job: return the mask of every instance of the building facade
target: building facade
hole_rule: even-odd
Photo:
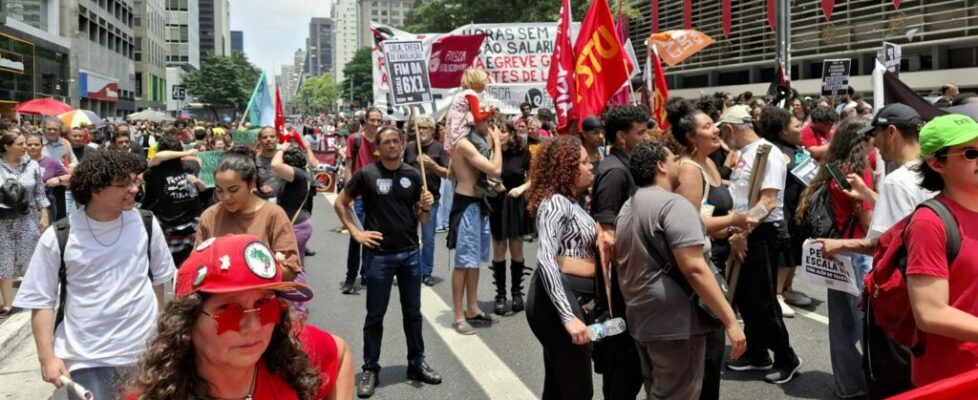
[[[244,41],[243,35],[243,31],[230,31],[231,43],[231,52],[244,52],[243,39]]]
[[[182,84],[183,77],[191,70],[200,69],[199,12],[199,0],[166,0],[166,20],[165,39],[167,47],[166,60],[166,78],[165,82],[167,87],[166,110],[171,113],[175,114],[188,105],[191,100],[191,96]]]
[[[274,79],[275,79],[274,83],[280,88],[280,93],[283,104],[288,104],[292,98],[292,91],[285,88],[289,88],[292,81],[292,65],[282,65],[280,74],[275,75]]]
[[[367,45],[361,43],[359,34],[360,29],[359,5],[358,0],[334,0],[331,9],[331,18],[334,22],[334,66],[334,73],[335,81],[339,83],[344,81],[343,68],[348,62],[352,60],[357,50]]]
[[[166,39],[165,35],[166,21],[166,11],[165,0],[135,0],[134,34],[136,38],[134,55],[135,65],[135,94],[136,110],[142,110],[148,108],[160,110],[165,109],[165,102],[168,94],[166,83]]]
[[[930,93],[949,81],[965,88],[978,88],[978,8],[975,0],[927,0],[903,1],[899,10],[889,1],[856,0],[836,3],[830,21],[826,20],[819,1],[794,1],[791,6],[791,66],[792,86],[804,95],[819,95],[823,60],[843,58],[852,59],[850,85],[863,94],[871,94],[871,74],[883,40],[902,46],[900,79],[920,93]],[[671,96],[698,97],[701,91],[712,91],[765,93],[775,73],[775,35],[766,21],[766,3],[762,1],[732,2],[732,32],[728,39],[722,35],[720,7],[713,3],[693,2],[693,27],[712,37],[717,42],[679,64],[665,69]],[[659,27],[661,31],[683,29],[683,0],[659,0]],[[645,50],[643,45],[650,32],[648,0],[629,0],[631,5],[643,13],[644,21],[631,27],[631,36],[640,60],[644,60]]]
[[[203,60],[208,55],[229,56],[231,51],[230,26],[230,17],[229,19],[230,6],[228,0],[199,0],[199,27],[200,59]]]
[[[6,7],[0,7],[0,118],[14,118],[13,108],[21,102],[36,98],[51,97],[70,103],[69,88],[71,84],[70,53],[71,41],[61,34],[60,14],[61,0],[30,1],[4,0]]]
[[[334,24],[332,18],[312,18],[309,27],[309,35],[307,43],[307,62],[305,66],[305,71],[311,76],[318,76],[334,72],[334,60],[333,56],[334,44]]]

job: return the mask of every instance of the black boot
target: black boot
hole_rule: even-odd
[[[503,315],[507,312],[506,295],[506,262],[504,261],[492,261],[493,278],[496,289],[496,295],[494,305],[494,313],[498,315]]]
[[[530,275],[529,271],[525,266],[523,261],[515,262],[517,261],[511,261],[510,270],[512,282],[511,290],[512,302],[512,309],[514,313],[525,310],[522,290],[522,283],[524,275]]]

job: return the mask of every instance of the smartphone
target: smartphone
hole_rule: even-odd
[[[852,188],[848,182],[845,175],[840,168],[838,162],[834,162],[826,165],[826,167],[833,179],[838,185],[841,188],[845,190],[851,190]]]

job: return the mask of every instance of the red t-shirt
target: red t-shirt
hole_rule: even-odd
[[[962,240],[959,253],[949,269],[946,254],[946,232],[941,220],[932,210],[924,208],[914,214],[908,228],[906,241],[908,249],[907,274],[929,276],[947,279],[949,287],[948,305],[978,317],[978,213],[967,209],[942,195],[937,196],[948,207],[957,220]],[[913,384],[918,387],[965,372],[978,369],[978,343],[960,341],[942,336],[924,333],[926,351],[922,357],[913,357],[911,365]]]
[[[867,233],[865,229],[859,222],[859,217],[858,212],[873,209],[873,204],[867,201],[859,201],[852,198],[845,194],[839,187],[834,180],[830,179],[829,184],[829,190],[832,201],[835,218],[835,226],[839,233],[843,233],[844,239],[859,238],[864,238]],[[871,188],[873,187],[872,178],[872,169],[866,168],[862,174],[862,178],[866,185]],[[851,234],[846,234],[846,228],[850,218],[855,218],[855,227]]]
[[[361,131],[360,135],[361,141],[359,149],[359,153],[357,157],[353,157],[353,152],[355,145],[357,134],[350,134],[347,139],[347,159],[354,160],[353,168],[351,174],[376,161],[379,157],[379,153],[376,144],[367,139],[365,135]]]
[[[817,134],[814,130],[811,122],[802,129],[801,138],[802,146],[807,149],[811,147],[819,146],[829,144],[832,137],[832,131],[824,134]]]

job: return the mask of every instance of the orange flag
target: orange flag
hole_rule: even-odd
[[[687,58],[695,54],[704,48],[715,42],[711,37],[697,30],[674,30],[659,33],[655,33],[650,36],[649,41],[658,48],[661,59],[670,66],[674,66],[680,63]]]
[[[575,56],[576,90],[575,103],[581,120],[590,115],[601,115],[605,105],[614,93],[618,91],[627,80],[633,67],[621,43],[615,33],[615,27],[607,0],[594,0],[582,24],[574,49]]]

